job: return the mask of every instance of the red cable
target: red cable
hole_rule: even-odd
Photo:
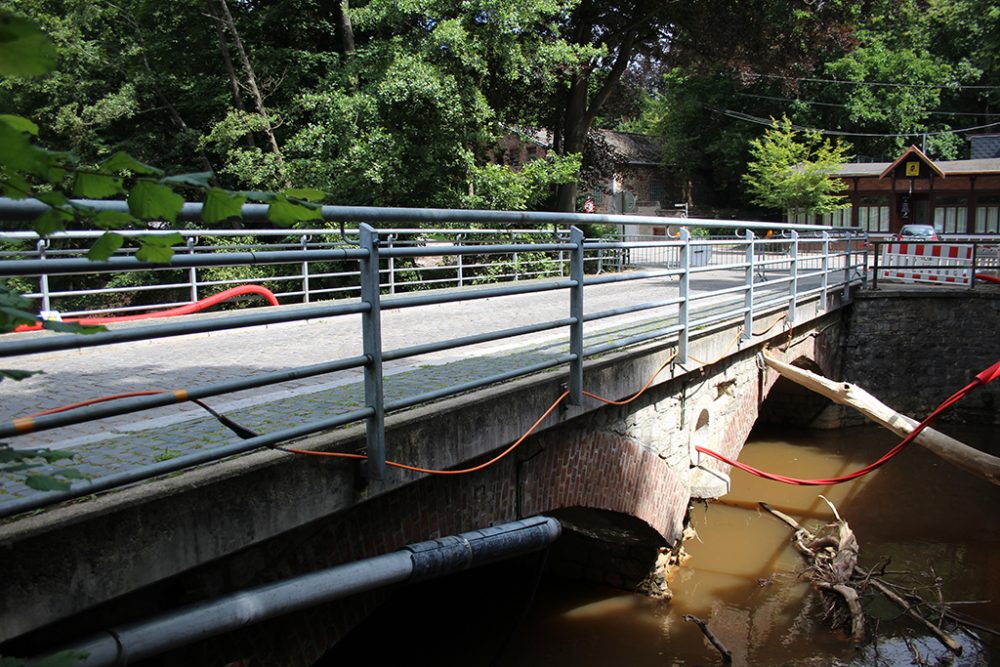
[[[161,311],[132,315],[84,318],[68,318],[65,322],[74,322],[86,326],[97,325],[115,322],[133,321],[146,319],[170,317],[191,314],[210,307],[234,297],[249,294],[256,294],[264,297],[271,306],[278,306],[279,302],[271,291],[260,285],[243,285],[233,287],[193,303]],[[33,331],[42,329],[42,322],[30,325],[20,325],[13,331],[18,332]]]
[[[945,410],[955,404],[974,388],[1000,378],[1000,360],[977,375],[971,382],[943,402],[921,422],[898,444],[878,460],[862,468],[842,476],[826,479],[801,479],[763,471],[751,466],[728,458],[718,453],[700,446],[696,446],[696,451],[710,456],[739,469],[762,478],[791,485],[806,486],[823,486],[843,483],[865,475],[880,467],[903,451],[917,436],[925,428]]]

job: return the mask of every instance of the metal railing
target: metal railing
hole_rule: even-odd
[[[782,310],[793,323],[797,305],[807,298],[819,298],[822,309],[835,289],[849,299],[851,286],[864,280],[864,234],[856,230],[746,222],[738,223],[745,232],[737,239],[692,238],[685,227],[676,239],[649,241],[586,239],[575,223],[622,225],[623,216],[476,211],[323,207],[323,216],[327,221],[357,223],[356,245],[316,248],[269,245],[268,249],[248,251],[241,246],[222,252],[191,252],[190,246],[181,247],[166,267],[126,255],[95,263],[77,256],[51,256],[0,260],[0,277],[22,278],[155,270],[202,271],[210,267],[315,266],[325,263],[353,264],[359,280],[360,299],[329,300],[293,308],[268,308],[209,318],[185,318],[148,325],[124,327],[86,336],[69,335],[17,336],[0,341],[0,358],[318,318],[361,315],[363,354],[318,364],[212,383],[175,392],[130,398],[77,410],[0,424],[0,438],[64,426],[354,368],[364,370],[365,404],[349,413],[332,416],[94,480],[81,488],[28,497],[0,511],[8,514],[129,483],[359,421],[366,422],[369,477],[382,479],[386,462],[384,414],[558,366],[568,367],[570,401],[581,403],[585,358],[656,339],[676,339],[678,363],[686,363],[689,338],[694,329],[733,320],[742,323],[742,337],[750,339],[754,317]],[[552,291],[568,291],[570,310],[547,321],[384,350],[381,332],[382,311]],[[383,391],[383,366],[386,362],[559,329],[566,332],[567,350],[533,364],[388,402]],[[528,252],[552,258],[558,269],[537,279],[400,295],[392,294],[392,263],[426,257],[441,261],[497,256],[511,258]],[[663,278],[677,279],[677,294],[651,301],[631,302],[623,289],[621,306],[597,312],[586,312],[586,287]],[[621,316],[655,311],[661,324],[652,330],[585,346],[584,325]],[[420,244],[400,242],[422,221],[440,228],[443,223],[467,225],[461,233],[488,241],[507,234],[507,243],[470,242],[470,237]],[[25,219],[23,202],[0,201],[0,219]],[[263,221],[267,207],[251,205],[244,207],[244,221]],[[689,219],[685,225],[733,229],[733,222]],[[662,253],[664,260],[640,265],[631,260],[647,250]],[[780,239],[756,238],[753,232],[781,227],[788,237]],[[663,225],[660,218],[629,217],[628,225]],[[186,205],[184,217],[197,217],[198,205]],[[506,224],[521,226],[510,242],[512,231],[497,229]],[[123,202],[98,202],[102,208],[125,207]],[[378,229],[376,225],[401,222],[408,226]],[[315,277],[307,268],[297,279]],[[486,225],[486,231],[467,227],[476,224]],[[705,289],[696,289],[704,277]]]

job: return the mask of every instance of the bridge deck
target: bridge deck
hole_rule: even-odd
[[[8,420],[50,408],[105,395],[152,389],[177,389],[361,354],[360,317],[355,315],[296,323],[259,327],[6,359],[4,367],[39,369],[45,372],[22,381],[0,383],[0,419]],[[48,465],[72,467],[92,479],[143,466],[198,450],[220,446],[239,439],[235,434],[195,405],[188,403],[20,436],[9,443],[16,448],[42,447],[71,449],[77,457]],[[565,317],[569,310],[569,293],[562,290],[387,311],[381,316],[385,350]],[[387,402],[536,363],[568,351],[568,338],[564,329],[385,363],[385,398]],[[256,432],[268,432],[297,423],[356,410],[365,403],[360,368],[236,393],[206,401],[217,410]],[[666,299],[678,294],[676,279],[664,278],[586,287],[588,314],[623,305],[622,291],[627,289],[629,303]],[[587,346],[654,330],[677,320],[672,308],[604,320],[587,326]],[[743,271],[723,270],[701,275],[692,292],[708,292],[742,284]],[[27,487],[19,474],[0,474],[0,504],[40,492]],[[719,300],[743,299],[738,293],[699,302],[698,311],[718,307]],[[223,313],[194,317],[228,317]]]

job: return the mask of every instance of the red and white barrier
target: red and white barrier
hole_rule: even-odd
[[[915,242],[895,242],[884,245],[881,260],[882,264],[893,268],[879,270],[878,280],[885,280],[909,283],[922,282],[927,283],[970,284],[973,246],[966,244],[934,244]]]

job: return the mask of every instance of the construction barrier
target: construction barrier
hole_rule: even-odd
[[[882,265],[892,268],[879,269],[878,280],[898,281],[908,283],[922,282],[927,283],[970,284],[973,255],[973,246],[969,244],[940,244],[905,242],[893,242],[883,246],[881,261]]]

